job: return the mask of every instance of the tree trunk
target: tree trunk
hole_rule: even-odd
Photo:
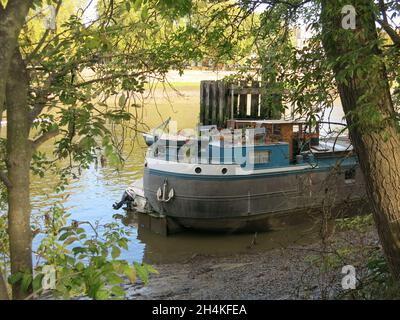
[[[9,225],[8,229],[10,246],[11,273],[15,274],[19,272],[28,273],[32,273],[32,252],[31,248],[32,238],[30,223],[30,207],[29,184],[30,164],[32,153],[32,149],[29,137],[30,123],[28,117],[27,96],[28,98],[28,78],[26,67],[18,50],[16,50],[11,65],[12,72],[9,77],[6,90],[6,101],[8,121],[7,128],[7,161],[8,177],[11,185],[8,189],[8,221]],[[13,285],[13,299],[24,299],[30,292],[23,292],[19,283]]]
[[[8,291],[6,283],[2,273],[0,271],[0,300],[9,300]]]
[[[365,177],[367,192],[373,207],[374,218],[382,245],[391,271],[394,277],[400,281],[400,141],[399,126],[396,118],[385,68],[380,50],[377,45],[377,34],[373,9],[373,0],[340,0],[336,1],[322,0],[321,22],[323,27],[323,45],[329,60],[334,62],[333,70],[335,74],[339,93],[348,124],[351,139],[358,156],[360,165]],[[342,26],[342,18],[341,11],[344,5],[353,4],[357,14],[355,30],[345,30]]]
[[[18,37],[25,21],[25,17],[27,16],[29,9],[32,5],[33,0],[15,0],[11,1],[8,1],[6,9],[0,1],[0,73],[0,131],[1,129],[1,122],[6,96],[6,85],[10,63],[15,49],[18,43]]]

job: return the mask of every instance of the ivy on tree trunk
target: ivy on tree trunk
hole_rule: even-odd
[[[333,68],[342,104],[346,117],[352,142],[358,155],[360,165],[365,177],[367,193],[373,206],[374,218],[382,245],[390,268],[395,278],[400,281],[400,140],[399,127],[390,91],[387,74],[380,49],[375,23],[374,4],[372,0],[335,1],[325,0],[322,3],[321,22],[323,27],[322,32],[323,45],[329,60],[333,62]],[[354,6],[356,13],[356,26],[355,30],[343,28],[341,11],[344,6],[350,4]]]

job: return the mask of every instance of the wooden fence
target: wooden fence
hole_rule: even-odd
[[[228,119],[247,119],[245,118],[260,119],[265,118],[265,110],[262,110],[261,101],[262,87],[261,89],[259,81],[242,81],[234,83],[227,83],[221,80],[216,81],[201,81],[200,94],[200,123],[204,125],[216,124],[220,127],[223,127]]]

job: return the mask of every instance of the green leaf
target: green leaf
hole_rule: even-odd
[[[142,2],[144,0],[135,0],[134,3],[134,8],[136,11],[139,10],[140,6],[141,8]]]
[[[85,269],[85,265],[81,262],[78,262],[76,265],[76,269],[79,271],[81,271]]]
[[[59,241],[63,241],[69,237],[69,236],[73,235],[73,232],[67,232],[63,233],[59,238]]]
[[[72,250],[73,254],[77,255],[77,254],[81,253],[85,253],[87,250],[86,248],[82,247],[74,247]]]
[[[120,247],[126,250],[128,250],[128,243],[127,239],[119,239],[118,242],[117,242]]]
[[[18,272],[18,273],[13,274],[9,276],[8,281],[11,285],[15,284],[21,280],[23,276],[23,273],[22,272]]]
[[[33,279],[32,274],[28,273],[25,273],[22,278],[21,285],[21,287],[22,291],[27,292],[31,284]]]
[[[113,245],[111,255],[113,259],[115,259],[119,257],[121,252],[121,251],[118,247],[114,246]]]
[[[72,237],[68,238],[65,242],[64,240],[64,245],[68,245],[73,243],[74,242],[78,240],[76,237]]]
[[[42,274],[38,274],[34,279],[32,282],[32,287],[34,292],[35,292],[42,288],[42,282],[44,275]]]
[[[147,6],[143,6],[141,13],[141,18],[142,20],[146,20],[148,18],[149,14],[148,15],[148,10]]]
[[[126,265],[123,267],[125,276],[129,279],[130,283],[133,284],[136,282],[136,272],[135,268],[128,266],[130,265]]]
[[[121,108],[122,107],[124,106],[126,102],[126,98],[124,94],[122,93],[119,99],[118,104]]]
[[[119,286],[114,286],[111,290],[112,294],[113,294],[117,297],[125,297],[125,295],[126,295],[124,290]]]
[[[80,234],[85,232],[86,231],[82,228],[78,228],[75,230],[77,234]]]
[[[91,36],[86,38],[85,45],[88,49],[97,49],[100,45],[101,41],[100,40],[97,36]]]
[[[154,270],[153,266],[146,264],[143,265],[146,267],[146,268],[148,272],[153,273],[159,275],[159,273],[155,268]]]
[[[114,273],[110,273],[107,277],[108,280],[110,284],[117,285],[115,284],[120,284],[124,282],[124,279],[116,274]]]
[[[143,265],[141,265],[135,262],[134,265],[136,272],[139,277],[144,283],[146,285],[148,282],[148,272],[145,266]]]
[[[100,289],[102,290],[98,290],[95,294],[95,297],[93,297],[97,300],[105,300],[109,299],[109,292],[107,290],[103,289]]]
[[[131,9],[131,5],[129,1],[126,1],[125,4],[126,10],[129,12]]]

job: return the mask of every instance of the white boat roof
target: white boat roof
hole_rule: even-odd
[[[190,139],[192,138],[183,135],[179,135],[166,133],[164,133],[158,138],[162,140],[177,141],[185,141]]]
[[[242,123],[247,123],[249,122],[261,124],[305,124],[310,122],[304,119],[271,119],[257,120],[245,119],[241,120],[231,119],[235,121],[235,122]]]
[[[332,139],[325,141],[321,140],[318,146],[315,146],[311,147],[315,153],[321,153],[339,151],[349,151],[353,150],[353,147],[349,139],[341,139],[333,140]]]
[[[284,141],[279,141],[275,142],[259,144],[241,143],[235,143],[225,142],[224,146],[225,148],[234,147],[247,147],[247,148],[264,146],[281,145],[288,145],[288,143]],[[221,145],[221,141],[213,141],[209,143],[209,145],[217,147],[220,147]]]

